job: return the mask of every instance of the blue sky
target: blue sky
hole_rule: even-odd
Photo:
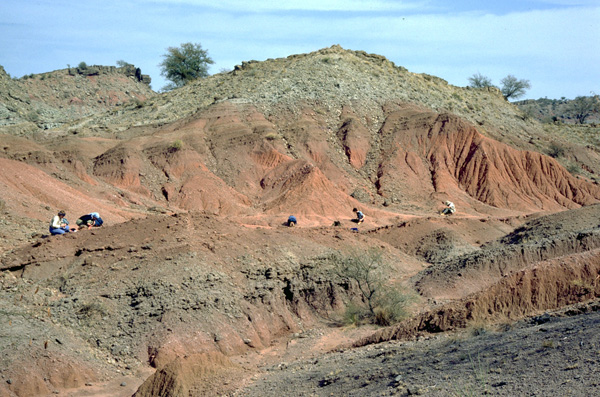
[[[83,61],[88,64],[115,65],[119,59],[132,63],[151,76],[153,90],[159,90],[167,83],[161,75],[159,65],[168,46],[176,47],[185,42],[200,43],[214,61],[209,73],[232,69],[243,61],[285,57],[295,54],[311,52],[337,43],[344,48],[379,54],[414,73],[426,73],[440,77],[457,86],[468,86],[468,77],[478,73],[488,76],[497,86],[508,73],[531,82],[531,88],[524,98],[569,98],[600,93],[600,0],[499,0],[487,1],[465,0],[308,0],[296,1],[274,0],[93,0],[3,0],[0,4],[0,63],[11,76],[16,77],[74,66]]]

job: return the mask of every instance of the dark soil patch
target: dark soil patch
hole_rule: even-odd
[[[557,396],[594,396],[600,383],[600,335],[597,330],[600,325],[600,304],[596,302],[589,305],[581,305],[556,314],[547,314],[495,328],[483,325],[462,332],[407,342],[389,342],[328,354],[315,359],[299,361],[282,366],[266,367],[261,378],[245,389],[238,391],[237,396],[293,395],[300,396],[327,396],[334,395],[357,396],[414,395],[441,396],[487,395],[510,396],[522,395]]]

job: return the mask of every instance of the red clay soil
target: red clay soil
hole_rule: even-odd
[[[87,138],[70,137],[61,143],[60,152],[40,148],[26,152],[16,144],[5,145],[5,156],[19,163],[3,160],[3,198],[19,214],[46,221],[60,207],[74,215],[94,211],[102,212],[112,223],[132,218],[138,208],[158,207],[172,210],[204,210],[223,216],[248,216],[250,223],[258,215],[281,217],[294,213],[307,219],[311,225],[326,224],[349,213],[356,205],[385,224],[397,214],[416,213],[420,214],[435,213],[443,200],[450,199],[456,204],[459,214],[476,216],[522,214],[540,211],[558,211],[596,203],[600,198],[600,187],[571,175],[552,158],[536,153],[517,150],[481,135],[476,128],[452,115],[435,113],[405,105],[388,107],[377,149],[362,126],[346,112],[338,134],[326,137],[317,115],[306,111],[289,120],[270,122],[248,104],[217,104],[187,122],[180,122],[148,135],[127,140],[97,141],[94,154],[88,147],[92,142]],[[369,167],[377,163],[376,175],[356,172],[356,166],[363,164],[367,152],[374,158]],[[362,203],[350,196],[356,192],[363,192],[361,198]],[[23,161],[42,170],[47,174],[23,165]],[[386,200],[388,208],[382,213],[381,200]],[[35,200],[25,208],[21,203]]]
[[[389,104],[380,131],[370,131],[350,107],[342,110],[337,131],[329,128],[322,114],[307,107],[287,118],[264,114],[249,104],[221,102],[186,120],[141,132],[127,131],[118,137],[65,137],[59,142],[7,137],[0,151],[3,249],[1,258],[3,306],[11,324],[5,331],[9,344],[3,346],[0,396],[43,395],[72,388],[77,393],[135,394],[139,396],[200,395],[205,391],[227,393],[242,385],[266,359],[251,355],[286,345],[292,335],[305,333],[336,321],[346,304],[359,296],[358,289],[335,273],[328,260],[332,253],[380,247],[393,270],[389,281],[419,291],[414,317],[396,326],[381,330],[361,344],[456,329],[470,322],[508,320],[598,297],[600,237],[592,220],[599,215],[600,187],[570,174],[553,159],[538,153],[520,151],[481,135],[477,128],[453,115],[436,113],[402,104]],[[50,218],[60,209],[65,209],[70,220],[95,210],[107,221],[104,227],[57,237],[45,236]],[[445,199],[452,199],[459,211],[447,218],[436,213]],[[333,338],[313,336],[308,344],[334,346]],[[361,226],[352,221],[354,207],[358,207],[368,216]],[[282,226],[291,213],[299,218],[298,228]],[[74,357],[81,359],[81,371],[74,375]],[[114,380],[124,378],[126,385],[115,388]],[[26,377],[22,368],[33,368]],[[237,367],[248,357],[242,371]]]

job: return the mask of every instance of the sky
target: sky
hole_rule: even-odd
[[[178,47],[185,42],[200,43],[214,62],[209,69],[210,75],[231,69],[244,61],[286,57],[291,55],[311,52],[337,44],[348,50],[359,50],[381,55],[412,72],[435,75],[457,86],[468,86],[468,78],[478,73],[491,79],[493,84],[500,86],[501,79],[509,75],[530,81],[531,87],[522,99],[557,99],[600,94],[600,0],[292,0],[77,0],[1,0],[0,5],[0,64],[13,77],[62,69],[84,62],[88,65],[116,65],[118,60],[132,63],[152,78],[152,88],[157,92],[168,83],[161,75],[160,64],[169,47]]]

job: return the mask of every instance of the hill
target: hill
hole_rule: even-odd
[[[542,98],[535,100],[530,100],[518,101],[514,103],[526,113],[545,123],[554,122],[559,122],[569,124],[597,124],[600,119],[600,98],[596,96],[587,97],[584,96],[571,100],[565,98],[557,99]]]
[[[593,179],[600,172],[597,146],[587,134],[569,136],[557,125],[548,126],[526,116],[496,90],[455,87],[434,76],[412,73],[381,56],[334,46],[314,52],[260,62],[248,61],[231,71],[196,81],[179,89],[123,104],[122,100],[98,102],[98,91],[68,91],[90,105],[83,118],[60,110],[65,104],[46,94],[41,79],[2,80],[3,107],[15,106],[17,116],[34,105],[55,109],[56,127],[21,122],[15,115],[0,130],[0,194],[2,246],[0,312],[5,313],[0,359],[2,395],[157,395],[284,394],[288,386],[270,379],[273,368],[292,382],[296,363],[325,358],[324,352],[348,348],[348,363],[362,354],[354,346],[454,332],[480,323],[489,328],[578,304],[588,305],[599,297],[598,268],[600,189]],[[388,286],[411,297],[406,320],[380,329],[340,327],[346,309],[365,304],[357,281],[338,271],[337,260],[378,248],[388,269],[383,276]],[[58,209],[65,209],[70,220],[92,211],[100,212],[106,225],[61,236],[48,236],[48,222]],[[89,78],[56,71],[61,79],[78,79],[107,88],[115,71]],[[317,379],[314,393],[330,395],[338,381],[336,376]],[[594,354],[594,344],[566,375],[584,375],[584,361]],[[438,214],[444,200],[453,200],[458,212],[448,217]],[[545,391],[543,373],[527,392]],[[352,220],[355,206],[367,215],[360,226]],[[379,396],[390,382],[386,374],[372,393]],[[363,380],[344,378],[350,390],[360,390]],[[283,225],[290,213],[298,216],[298,227],[289,228]],[[558,141],[565,146],[561,156],[546,155]],[[22,88],[32,82],[27,95],[40,99],[28,104]],[[512,384],[501,392],[521,390]],[[390,349],[389,356],[399,356],[401,351]],[[145,87],[133,77],[134,87]],[[577,390],[590,391],[590,383]]]
[[[156,95],[150,88],[151,77],[142,74],[140,69],[132,65],[126,65],[121,67],[95,66],[76,67],[40,74],[31,74],[18,79],[12,79],[0,65],[0,127],[2,131],[19,135],[33,133],[39,129],[46,130],[52,129],[70,121],[125,105],[139,103]]]

